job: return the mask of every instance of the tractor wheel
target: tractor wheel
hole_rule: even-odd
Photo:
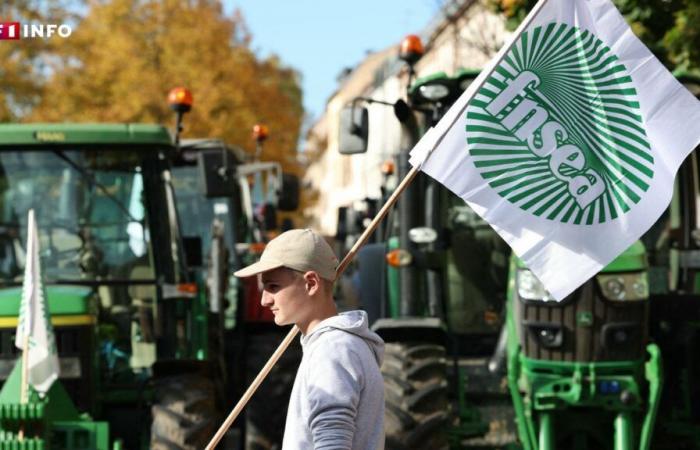
[[[216,404],[216,390],[213,381],[200,375],[187,375],[167,377],[156,381],[155,398],[152,408],[151,443],[150,449],[161,450],[202,450],[214,435],[219,415]]]
[[[301,361],[301,348],[300,343],[297,338],[288,348],[267,376],[249,402],[246,409],[246,419],[245,446],[246,450],[272,450],[281,448],[289,399],[298,367]],[[247,370],[247,386],[251,383],[283,339],[286,333],[270,332],[250,335],[248,339],[246,354]]]
[[[384,378],[386,403],[385,422],[386,446],[387,450],[430,449],[448,449],[446,431],[449,415],[445,350],[443,346],[424,343],[390,343],[385,345],[385,353],[382,372]]]

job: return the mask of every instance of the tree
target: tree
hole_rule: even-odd
[[[299,75],[294,69],[287,67],[275,55],[261,60],[250,48],[251,35],[239,10],[229,17],[223,13],[221,2],[217,0],[88,0],[86,12],[70,39],[64,39],[55,47],[51,78],[41,87],[40,102],[24,117],[24,121],[138,122],[172,124],[175,116],[166,103],[167,91],[176,86],[185,86],[193,92],[194,104],[184,123],[183,137],[199,137],[220,138],[253,154],[256,147],[251,134],[254,123],[266,123],[270,130],[270,137],[265,144],[262,159],[279,161],[286,172],[298,174],[303,170],[295,158],[303,114]]]
[[[55,40],[33,39],[22,39],[15,41],[7,41],[0,45],[0,58],[3,62],[0,72],[2,82],[0,86],[0,121],[7,122],[16,120],[26,114],[39,100],[40,87],[45,81],[47,73],[46,68]],[[71,19],[62,1],[54,0],[35,1],[27,0],[5,0],[0,5],[0,18],[7,22],[34,23],[63,23]]]
[[[664,35],[664,42],[668,46],[672,61],[673,61],[681,68],[689,70],[700,70],[700,26],[700,2],[692,0],[687,0],[687,7],[677,12],[675,16],[675,26]]]
[[[612,0],[625,17],[635,33],[652,51],[656,56],[670,68],[679,68],[689,70],[700,70],[700,30],[697,25],[700,21],[700,3],[696,0]],[[513,29],[523,20],[527,13],[535,4],[537,0],[490,0],[497,10],[503,13],[508,20],[509,27]]]

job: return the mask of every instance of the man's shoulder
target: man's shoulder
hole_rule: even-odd
[[[361,342],[364,341],[362,337],[350,332],[336,328],[332,328],[325,331],[319,335],[316,341],[316,345],[326,347],[356,345]]]
[[[341,359],[354,356],[360,356],[367,352],[371,351],[363,338],[350,332],[339,329],[330,329],[321,334],[316,341],[312,351],[314,352],[319,351],[328,354],[329,356]]]

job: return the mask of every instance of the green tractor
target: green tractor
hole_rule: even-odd
[[[190,269],[202,265],[201,238],[184,238],[178,219],[171,164],[177,149],[168,131],[161,126],[130,124],[30,124],[0,126],[0,278],[1,377],[5,380],[0,397],[0,438],[3,448],[107,449],[111,439],[114,448],[202,449],[214,432],[221,416],[225,371],[219,330],[224,310],[212,307],[201,272]],[[44,281],[61,364],[61,376],[43,400],[34,396],[28,405],[17,405],[11,394],[16,388],[18,351],[12,346],[21,294],[25,253],[27,210],[36,210]],[[18,430],[27,437],[21,442],[17,436]]]
[[[553,301],[541,284],[517,258],[511,258],[507,323],[508,384],[513,398],[521,444],[527,450],[580,449],[628,450],[637,449],[700,449],[700,411],[697,407],[700,395],[692,380],[700,375],[697,355],[692,354],[700,336],[698,325],[700,302],[695,255],[699,246],[695,236],[699,225],[697,221],[698,177],[698,156],[694,151],[683,164],[676,178],[673,199],[668,209],[642,238],[591,279],[559,303]],[[678,76],[698,96],[698,77]]]
[[[700,307],[695,262],[698,168],[694,153],[680,170],[674,199],[667,213],[638,242],[561,303],[554,302],[531,272],[511,253],[502,239],[463,201],[421,173],[402,196],[387,223],[387,241],[369,245],[358,254],[361,304],[376,316],[375,327],[388,343],[384,371],[387,396],[387,448],[439,448],[447,437],[452,448],[522,448],[536,450],[567,449],[700,448],[697,405],[700,393],[691,381],[698,375],[698,359],[691,354],[698,340],[697,320]],[[451,78],[441,73],[419,79],[409,87],[407,103],[400,100],[392,106],[402,126],[404,145],[398,154],[400,178],[408,172],[407,153],[429,126],[435,124],[479,73],[464,69]],[[355,102],[341,114],[341,154],[367,151],[368,113]],[[679,79],[698,92],[698,77],[685,76]],[[662,387],[664,378],[679,381]]]
[[[239,398],[288,331],[275,326],[272,314],[260,304],[261,293],[256,279],[240,280],[232,276],[232,272],[259,259],[269,233],[278,229],[277,211],[292,211],[297,209],[299,193],[298,181],[295,176],[283,173],[280,164],[272,162],[247,162],[243,151],[215,139],[186,139],[180,143],[178,156],[172,169],[178,210],[185,234],[202,237],[202,253],[210,256],[205,268],[213,306],[222,312],[218,339],[226,343],[225,353],[227,380],[227,399]],[[244,449],[271,449],[281,445],[287,405],[296,371],[301,358],[301,349],[297,342],[283,356],[247,406],[244,425],[235,428],[237,434],[242,435]]]

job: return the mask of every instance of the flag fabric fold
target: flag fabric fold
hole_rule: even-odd
[[[476,213],[489,222],[558,301],[563,299],[629,247],[656,221],[671,201],[675,174],[683,160],[700,142],[700,102],[674,78],[632,32],[610,0],[541,0],[501,52],[483,71],[431,132],[431,138],[419,142],[411,153],[411,162],[465,200]]]
[[[28,366],[28,383],[42,396],[49,390],[52,384],[59,376],[59,363],[54,333],[50,318],[41,272],[41,267],[39,253],[39,242],[34,210],[29,210],[28,224],[26,262],[19,318],[15,341],[16,346],[28,353],[26,359]],[[26,341],[28,348],[24,349]]]

